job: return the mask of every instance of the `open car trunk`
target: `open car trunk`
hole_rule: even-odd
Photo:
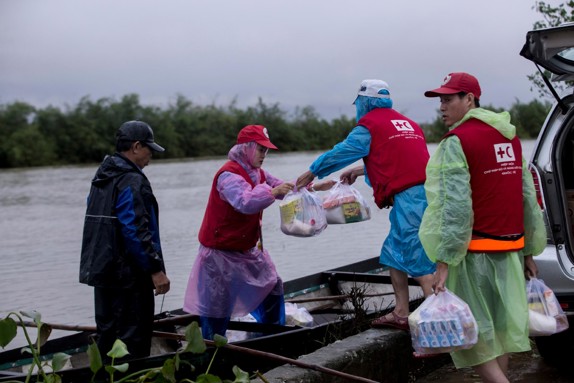
[[[534,167],[541,194],[540,198],[544,209],[547,225],[549,244],[556,246],[557,262],[565,277],[552,286],[556,293],[574,291],[572,286],[574,279],[574,241],[572,212],[568,207],[574,205],[574,162],[573,157],[574,147],[574,96],[571,88],[565,95],[558,95],[551,82],[563,81],[572,82],[574,78],[574,23],[569,23],[562,26],[531,31],[526,34],[526,42],[520,51],[520,55],[535,63],[549,89],[557,100],[540,133],[531,162],[531,168]],[[546,77],[541,67],[552,73],[551,78]]]
[[[527,32],[526,42],[519,54],[535,63],[544,81],[556,100],[541,130],[529,165],[539,192],[539,202],[543,209],[547,227],[548,244],[546,250],[536,258],[540,277],[553,290],[568,318],[570,328],[565,331],[548,336],[538,336],[534,338],[540,353],[548,363],[571,369],[571,356],[574,351],[574,170],[574,88],[571,86],[562,95],[558,95],[550,81],[567,81],[571,85],[574,78],[574,22],[557,27]]]

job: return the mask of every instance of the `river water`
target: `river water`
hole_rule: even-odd
[[[10,312],[24,310],[41,312],[43,322],[74,325],[95,325],[92,288],[78,282],[78,270],[86,199],[97,164],[89,166],[74,166],[0,170],[0,257],[2,264],[0,279],[0,320]],[[213,176],[225,160],[224,156],[219,158],[182,160],[176,161],[154,160],[144,171],[150,180],[160,208],[160,231],[167,272],[171,282],[171,291],[165,296],[156,296],[156,312],[181,308],[188,278],[198,247],[197,235],[202,219]],[[361,178],[354,185],[371,205],[371,220],[347,225],[331,225],[318,236],[306,238],[288,236],[281,232],[278,202],[265,210],[263,220],[263,234],[266,245],[282,279],[288,280],[376,256],[389,229],[388,209],[377,209],[372,200],[371,190]],[[294,153],[270,153],[262,166],[272,174],[287,181],[294,181],[320,153],[316,152]],[[529,156],[534,141],[524,141],[525,154]],[[7,347],[21,346],[20,336]],[[436,145],[430,143],[429,150],[433,152]],[[329,176],[337,179],[340,171]],[[60,336],[63,332],[57,332],[52,336]]]

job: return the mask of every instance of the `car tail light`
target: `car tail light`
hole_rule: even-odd
[[[542,197],[542,193],[539,179],[538,174],[535,168],[531,166],[530,169],[531,174],[532,174],[534,185],[536,192],[537,201],[541,209],[544,210],[544,202]]]

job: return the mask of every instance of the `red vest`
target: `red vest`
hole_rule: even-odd
[[[524,242],[522,176],[522,154],[520,142],[517,136],[509,140],[491,126],[477,119],[470,119],[448,133],[444,136],[456,135],[460,140],[469,168],[473,210],[474,214],[473,235],[469,248],[471,252],[498,252],[519,250],[524,247]]]
[[[426,178],[425,170],[429,157],[428,149],[423,132],[415,122],[390,108],[379,108],[371,111],[359,120],[358,124],[368,129],[371,135],[370,154],[363,159],[365,164],[368,176],[372,186],[375,202],[379,208],[390,206],[394,195],[415,185],[424,183]]]
[[[228,161],[219,169],[214,178],[207,206],[199,233],[198,237],[200,242],[203,246],[222,250],[243,251],[248,250],[256,246],[260,236],[260,229],[262,212],[254,214],[244,214],[237,211],[228,203],[221,198],[216,188],[219,175],[226,171],[240,175],[254,187],[256,186],[242,166],[237,163],[232,161]],[[263,171],[260,170],[261,183],[265,183],[265,176]]]

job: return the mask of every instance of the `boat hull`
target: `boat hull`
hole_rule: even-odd
[[[242,336],[230,343],[240,350],[225,347],[218,350],[216,360],[210,372],[225,378],[231,378],[232,367],[236,365],[246,372],[267,371],[286,362],[273,356],[295,359],[301,355],[310,353],[335,341],[365,330],[373,318],[392,310],[394,302],[389,274],[378,262],[378,257],[293,280],[284,283],[285,300],[309,311],[313,318],[313,324],[284,326],[238,321],[230,321],[229,330]],[[181,335],[186,325],[199,319],[178,309],[161,315],[156,321],[151,357],[129,360],[130,371],[137,371],[153,367],[160,367],[166,360],[175,356],[175,352],[182,346]],[[42,355],[48,359],[56,352],[63,352],[71,356],[69,368],[58,372],[64,383],[86,382],[91,380],[92,376],[86,350],[94,331],[84,331],[49,341],[42,348]],[[19,349],[0,352],[0,382],[17,379],[23,381],[31,360],[23,358]],[[181,358],[196,367],[194,371],[183,369],[180,374],[189,378],[206,371],[214,349],[210,346],[205,354],[195,355],[190,353],[180,354]],[[423,294],[414,281],[409,280],[412,302],[415,307]],[[259,351],[256,358],[245,349]]]

